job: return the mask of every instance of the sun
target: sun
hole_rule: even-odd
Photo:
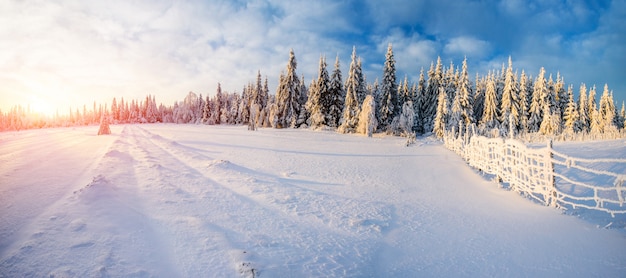
[[[33,113],[39,114],[45,116],[52,116],[54,113],[54,107],[50,104],[41,100],[37,100],[32,102],[31,101],[30,108]]]

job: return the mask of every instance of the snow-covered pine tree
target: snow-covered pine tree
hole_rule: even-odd
[[[589,132],[591,135],[596,136],[602,133],[601,121],[601,117],[597,109],[595,109],[591,111],[590,124],[590,132]]]
[[[588,107],[587,92],[586,87],[584,83],[581,83],[580,87],[579,96],[578,109],[579,107],[579,118],[581,126],[581,131],[584,132],[588,132],[590,127],[590,121]]]
[[[569,86],[567,94],[568,94],[568,102],[564,112],[564,118],[565,124],[564,122],[565,132],[576,133],[581,131],[581,126],[578,112],[578,108],[577,104],[574,100],[573,87]]]
[[[596,89],[595,85],[590,88],[588,92],[587,105],[587,112],[589,116],[589,129],[591,133],[592,131],[592,125],[595,124],[597,125],[595,131],[598,135],[601,131],[600,120],[594,123],[596,115],[599,115],[599,113],[596,113],[598,110],[596,102]],[[600,130],[597,129],[600,128]]]
[[[545,74],[545,70],[542,66],[538,75],[535,80],[532,95],[532,99],[530,107],[529,114],[528,128],[529,132],[538,132],[541,122],[543,118],[544,101],[544,97],[547,93],[546,81],[544,76]]]
[[[343,84],[342,75],[340,68],[339,58],[337,54],[336,60],[334,65],[334,69],[330,79],[330,84],[328,98],[325,103],[328,103],[328,111],[326,117],[326,125],[330,127],[337,127],[339,126],[343,111],[345,95]]]
[[[103,113],[103,114],[101,117],[101,122],[99,128],[98,135],[107,135],[111,134],[111,132],[109,124],[109,116],[107,113]]]
[[[552,136],[560,133],[561,121],[559,116],[558,111],[552,112],[550,106],[546,102],[544,110],[542,121],[540,126],[539,131],[542,135]]]
[[[542,134],[551,136],[559,133],[561,129],[560,109],[557,102],[554,82],[550,74],[549,80],[547,84],[547,89],[544,91],[543,102],[544,107],[543,112],[543,116],[539,131]]]
[[[391,42],[388,46],[384,65],[382,82],[381,86],[382,100],[379,107],[380,122],[379,123],[381,129],[386,130],[388,129],[394,117],[398,115],[400,110],[400,107],[398,103],[398,99],[397,88],[395,62]]]
[[[427,84],[425,79],[424,70],[425,69],[421,68],[420,75],[415,93],[415,98],[413,101],[414,108],[416,116],[413,129],[417,134],[421,134],[425,133],[424,130],[424,124],[423,126],[424,116],[423,117],[424,111],[422,111],[424,106],[423,102],[425,101]]]
[[[600,118],[600,124],[602,132],[607,133],[616,131],[615,122],[615,109],[612,98],[609,93],[608,84],[605,84],[604,88],[603,93],[600,99],[600,106],[599,110]]]
[[[375,131],[378,125],[377,120],[375,115],[376,107],[376,103],[373,95],[370,94],[366,96],[364,101],[361,107],[362,108],[360,112],[359,117],[357,132],[362,134],[366,134],[368,137],[372,137],[372,135]]]
[[[434,120],[436,116],[438,107],[439,92],[439,88],[442,84],[443,76],[443,69],[440,57],[438,57],[436,67],[432,62],[428,74],[428,83],[422,109],[421,110],[423,114],[423,128],[425,133],[433,131],[434,124]]]
[[[480,127],[484,132],[486,134],[490,134],[492,129],[499,129],[500,125],[498,118],[498,109],[496,87],[496,83],[495,78],[492,73],[487,79],[486,83],[485,94],[485,99],[483,113],[480,123]]]
[[[317,80],[312,81],[311,85],[309,88],[309,95],[306,106],[306,110],[310,113],[310,126],[313,128],[318,128],[326,125],[326,120],[330,104],[328,103],[330,94],[330,82],[327,69],[326,71],[326,61],[324,56],[320,56],[318,76]]]
[[[528,89],[527,82],[527,77],[523,69],[520,77],[519,90],[519,97],[518,101],[519,105],[519,130],[522,134],[528,132],[528,111],[529,107],[528,100],[528,96],[530,95],[530,91]]]
[[[443,138],[446,131],[446,124],[447,112],[446,108],[447,104],[446,105],[447,98],[445,89],[443,87],[439,87],[439,95],[437,103],[436,115],[434,119],[433,132],[439,138]]]
[[[201,123],[206,124],[208,124],[211,113],[211,102],[209,97],[207,94],[203,109],[203,111]]]
[[[478,124],[479,123],[480,123],[483,114],[485,99],[485,93],[486,85],[485,78],[480,78],[478,74],[476,74],[475,82],[474,105],[474,118]]]
[[[460,132],[459,127],[459,123],[463,123],[462,111],[461,102],[461,94],[455,94],[455,97],[454,97],[452,106],[449,114],[448,121],[446,126],[446,130],[450,130],[457,134]]]
[[[620,117],[620,118],[621,124],[622,122],[621,128],[626,130],[626,106],[624,106],[624,102],[622,100],[622,108],[619,113]]]
[[[456,93],[459,97],[461,111],[461,120],[464,126],[468,126],[471,124],[475,123],[475,119],[473,115],[474,94],[469,80],[469,76],[467,66],[467,59],[465,58],[462,64],[462,70],[457,80]]]
[[[286,73],[280,80],[277,94],[276,95],[276,102],[278,107],[278,111],[277,115],[278,119],[277,125],[273,127],[277,128],[296,127],[298,119],[300,115],[301,105],[300,106],[301,96],[301,86],[299,78],[296,73],[297,63],[293,49],[291,49],[288,64],[287,62]]]
[[[557,104],[560,114],[560,115],[563,120],[563,115],[566,108],[568,104],[568,93],[566,92],[564,79],[563,78],[560,74],[561,73],[557,72],[557,78],[555,86],[555,97],[556,95]]]
[[[519,119],[519,102],[518,98],[519,94],[519,88],[517,83],[515,74],[513,72],[511,57],[509,55],[508,66],[505,73],[505,78],[500,110],[501,131],[506,137],[509,130],[518,131]],[[508,122],[513,119],[512,123]]]
[[[349,75],[345,86],[346,94],[344,103],[344,107],[342,119],[342,122],[338,130],[341,133],[352,133],[356,131],[360,109],[359,96],[361,95],[365,95],[365,85],[362,83],[363,79],[361,75],[360,62],[356,55],[356,48],[353,48],[352,59],[350,66]]]
[[[402,106],[402,111],[399,117],[399,126],[401,134],[402,134],[408,137],[415,133],[413,133],[413,128],[415,117],[415,112],[413,108],[413,104],[411,100],[404,102]]]

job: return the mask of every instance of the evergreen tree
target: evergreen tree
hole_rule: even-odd
[[[606,133],[606,132],[610,132],[615,131],[615,109],[612,98],[609,93],[608,85],[606,83],[604,87],[603,93],[600,100],[600,106],[599,110],[600,120],[599,118],[601,130]]]
[[[479,75],[477,74],[475,79],[475,83],[474,104],[474,118],[478,123],[481,121],[483,113],[484,108],[485,98],[486,83],[484,78],[479,78]]]
[[[434,120],[436,116],[438,107],[439,91],[439,87],[442,86],[443,76],[443,71],[440,57],[438,57],[436,66],[431,63],[431,66],[428,72],[428,83],[422,109],[421,110],[423,114],[423,128],[425,133],[433,131],[434,124]]]
[[[310,122],[312,127],[316,128],[326,125],[326,120],[328,117],[328,110],[331,106],[330,101],[330,81],[327,69],[326,68],[326,61],[324,56],[320,56],[318,77],[316,81],[312,83],[309,89],[310,94],[306,105],[307,111],[311,114]]]
[[[301,110],[301,101],[302,101],[300,80],[296,73],[297,63],[293,49],[291,49],[290,54],[289,61],[286,68],[286,74],[280,80],[277,94],[276,95],[276,99],[278,107],[278,115],[277,113],[278,121],[276,127],[280,128],[291,127],[297,127],[298,120]]]
[[[558,110],[559,108],[561,118],[563,118],[563,115],[569,101],[569,97],[567,92],[566,92],[564,80],[562,76],[557,71],[557,78],[555,86],[555,93],[557,102]]]
[[[373,95],[369,94],[364,100],[360,113],[358,123],[358,127],[357,132],[362,134],[366,134],[368,137],[372,137],[372,135],[375,131],[378,125],[377,120],[375,114],[376,108],[376,104]]]
[[[446,124],[447,126],[446,120],[447,116],[446,105],[447,98],[445,89],[441,86],[438,91],[439,91],[439,95],[437,103],[436,115],[434,120],[433,131],[438,138],[442,138],[446,131]]]
[[[497,102],[496,83],[494,75],[490,75],[487,80],[486,84],[485,95],[485,99],[483,113],[482,118],[480,124],[481,129],[487,132],[495,128],[499,128],[499,124],[497,110]]]
[[[413,108],[413,104],[411,100],[404,102],[402,106],[402,111],[399,117],[399,126],[401,133],[407,136],[409,136],[409,134],[413,134],[413,128],[415,116],[415,112]]]
[[[599,133],[601,132],[600,119],[593,118],[600,114],[596,113],[598,110],[596,104],[596,89],[594,84],[589,90],[589,92],[587,102],[587,112],[589,116],[589,126],[590,132],[594,133]],[[595,125],[596,130],[592,131],[592,125]]]
[[[581,83],[579,94],[579,100],[578,104],[579,112],[579,119],[581,126],[581,131],[584,132],[588,132],[590,127],[590,121],[588,107],[587,95],[586,91],[586,87],[584,83]]]
[[[532,95],[532,101],[530,106],[529,115],[528,128],[529,132],[538,132],[541,122],[543,118],[544,100],[544,96],[547,95],[546,81],[544,76],[546,72],[542,66],[538,75],[535,80]]]
[[[395,61],[391,43],[390,43],[387,50],[383,73],[382,86],[381,84],[382,101],[379,110],[380,120],[379,124],[383,130],[388,129],[394,117],[398,115],[400,111],[398,100],[396,77]]]
[[[529,110],[528,97],[530,93],[527,84],[527,78],[525,73],[522,69],[522,73],[520,77],[519,90],[520,90],[518,102],[519,104],[519,130],[524,133],[528,131],[528,108]]]
[[[570,86],[568,89],[568,102],[566,107],[564,111],[565,130],[572,132],[581,132],[581,126],[579,118],[578,108],[577,104],[574,100],[573,92],[573,88]]]
[[[622,100],[622,109],[621,109],[619,114],[620,116],[621,127],[622,129],[626,129],[626,106],[625,108],[624,103]]]
[[[413,129],[416,133],[421,134],[425,133],[424,128],[423,122],[424,116],[424,111],[422,110],[424,107],[424,103],[426,96],[426,92],[427,86],[424,74],[424,70],[423,67],[420,71],[420,75],[418,83],[415,94],[416,96],[414,100],[413,99],[414,108],[416,116]]]
[[[473,116],[473,112],[474,96],[468,75],[467,62],[466,57],[462,64],[462,69],[461,73],[458,78],[457,82],[456,91],[456,95],[459,95],[459,100],[461,116],[461,119],[463,126],[468,126],[476,122]]]
[[[361,95],[365,95],[365,85],[362,83],[363,79],[361,74],[360,63],[356,55],[356,48],[353,48],[352,59],[350,66],[349,75],[345,85],[346,91],[342,121],[339,132],[344,133],[352,133],[356,131],[360,109],[360,103],[358,102]]]
[[[514,75],[512,67],[512,61],[509,55],[508,66],[505,75],[505,81],[503,91],[502,99],[500,109],[500,119],[502,127],[501,131],[506,135],[508,131],[512,128],[513,132],[518,130],[520,112],[519,114],[519,102],[518,98],[519,94],[519,90],[515,75]],[[509,122],[510,119],[514,122]]]
[[[330,127],[337,127],[339,126],[343,110],[345,95],[342,78],[342,74],[340,68],[339,58],[337,55],[336,59],[333,72],[331,76],[330,83],[328,98],[329,99],[325,101],[328,105],[328,111],[326,115],[326,125]]]

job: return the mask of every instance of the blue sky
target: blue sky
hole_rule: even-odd
[[[298,74],[304,74],[307,84],[317,75],[318,59],[323,53],[331,66],[338,54],[345,78],[353,45],[361,57],[367,80],[371,82],[380,77],[387,44],[393,43],[399,79],[407,75],[410,80],[417,80],[421,68],[427,69],[439,55],[447,66],[452,61],[458,66],[466,55],[472,76],[500,68],[511,54],[515,69],[535,75],[541,66],[554,75],[559,71],[577,91],[581,82],[602,88],[605,82],[614,92],[619,107],[626,97],[626,1],[528,1],[516,0],[494,1],[399,1],[143,1],[10,1],[0,2],[0,109],[5,111],[15,104],[37,103],[61,109],[97,102],[110,102],[114,96],[139,99],[148,94],[156,95],[158,101],[168,104],[181,99],[190,91],[213,94],[219,81],[225,90],[241,92],[244,85],[255,78],[257,70],[268,77],[272,94],[280,74],[287,62],[289,49],[294,49],[298,63]]]

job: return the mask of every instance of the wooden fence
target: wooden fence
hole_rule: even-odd
[[[511,189],[544,205],[566,209],[579,207],[606,212],[612,215],[619,214],[626,214],[625,200],[626,192],[626,175],[610,169],[626,169],[626,159],[588,159],[571,157],[553,150],[551,141],[543,148],[530,148],[520,141],[512,139],[492,138],[465,135],[457,137],[450,133],[444,136],[444,145],[465,159],[469,165],[486,173],[494,175],[500,180],[509,184]]]

